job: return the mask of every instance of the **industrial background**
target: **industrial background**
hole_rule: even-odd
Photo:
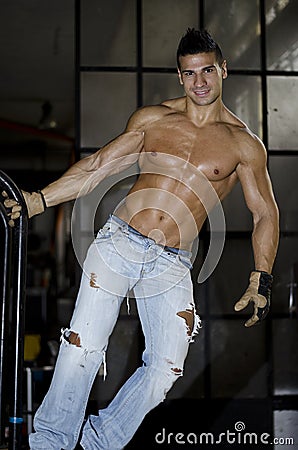
[[[280,245],[275,265],[271,312],[264,324],[249,329],[244,328],[245,315],[233,312],[233,305],[245,289],[253,262],[250,239],[252,222],[239,186],[224,203],[227,232],[223,254],[215,270],[205,283],[199,285],[196,280],[209,244],[208,223],[201,235],[193,272],[197,308],[203,320],[203,327],[195,345],[191,346],[183,377],[175,384],[166,401],[149,414],[127,449],[138,449],[145,444],[150,448],[180,449],[182,445],[156,442],[156,435],[164,429],[171,433],[208,433],[235,432],[235,424],[242,421],[246,432],[271,434],[267,448],[289,448],[282,439],[293,438],[298,446],[298,332],[297,309],[298,251],[298,194],[297,181],[298,159],[298,0],[112,0],[105,2],[98,0],[0,0],[0,168],[22,189],[29,191],[40,189],[58,177],[75,161],[93,152],[122,132],[130,115],[136,108],[183,95],[177,76],[175,54],[179,39],[188,27],[207,28],[219,43],[228,62],[228,78],[224,82],[224,102],[234,112],[263,140],[268,150],[268,166],[281,215]],[[125,178],[104,187],[104,196],[94,217],[91,202],[84,204],[71,203],[50,209],[29,221],[26,279],[25,348],[23,400],[24,417],[22,448],[26,448],[27,436],[32,429],[32,417],[49,385],[62,327],[67,326],[74,304],[80,276],[80,262],[94,233],[126,193],[135,175],[129,171]],[[104,382],[100,371],[93,388],[87,410],[93,412],[110,401],[119,387],[141,362],[144,343],[132,297],[130,315],[124,304],[107,353],[108,376]],[[1,430],[3,448],[8,434]],[[194,448],[189,442],[184,448]],[[281,439],[273,444],[274,437]]]

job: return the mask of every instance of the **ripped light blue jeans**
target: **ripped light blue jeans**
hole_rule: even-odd
[[[63,330],[60,349],[51,385],[48,392],[36,413],[34,423],[35,432],[30,435],[29,440],[31,450],[71,450],[76,446],[84,419],[86,406],[92,385],[101,364],[105,362],[105,354],[110,336],[116,322],[121,304],[129,291],[133,289],[139,316],[145,338],[145,349],[143,355],[143,363],[120,389],[107,408],[100,410],[98,416],[89,416],[82,430],[81,446],[86,450],[108,449],[113,450],[122,449],[130,441],[146,414],[164,400],[167,393],[177,379],[183,375],[184,363],[190,343],[200,327],[200,320],[195,310],[190,272],[191,265],[190,252],[163,247],[139,233],[117,217],[111,216],[89,248],[84,264],[82,278],[74,312],[69,329]]]

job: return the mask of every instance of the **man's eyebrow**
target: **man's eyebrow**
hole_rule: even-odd
[[[215,68],[215,65],[213,64],[202,68],[202,70],[210,69],[211,68]]]
[[[203,71],[208,69],[215,68],[215,67],[214,63],[213,65],[211,65],[203,67],[200,69],[198,69]],[[195,69],[185,69],[181,71],[181,73],[190,72],[195,72]]]

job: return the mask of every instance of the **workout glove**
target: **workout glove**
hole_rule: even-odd
[[[25,191],[21,191],[25,201],[27,208],[29,218],[44,212],[47,206],[43,195],[41,191],[29,193]],[[19,204],[16,200],[8,198],[7,192],[3,191],[2,195],[7,198],[3,201],[6,208],[11,208],[11,212],[9,213],[11,220],[10,226],[14,226],[14,220],[20,217],[21,206]]]
[[[270,305],[271,290],[273,279],[272,275],[262,271],[252,271],[250,277],[250,281],[249,286],[244,294],[238,302],[234,306],[235,311],[240,311],[247,307],[250,302],[254,302],[254,311],[253,315],[245,324],[246,327],[249,327],[264,319],[267,315],[269,311]]]

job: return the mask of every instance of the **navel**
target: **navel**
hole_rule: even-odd
[[[218,169],[214,169],[214,174],[218,175],[219,174],[219,170]]]

